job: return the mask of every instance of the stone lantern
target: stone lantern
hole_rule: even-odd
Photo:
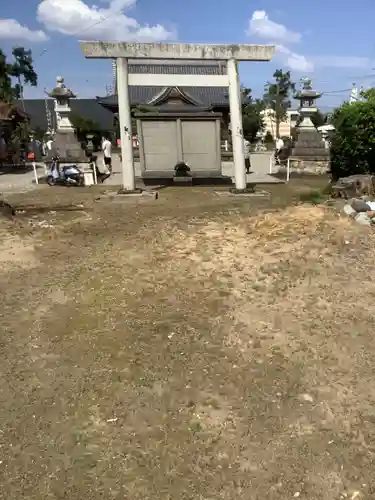
[[[64,77],[56,77],[57,85],[48,95],[55,100],[55,108],[57,128],[54,137],[52,155],[57,154],[59,157],[61,166],[74,164],[83,171],[85,181],[85,185],[90,185],[94,183],[93,171],[90,159],[82,148],[75,134],[75,130],[70,120],[70,116],[71,111],[70,104],[70,99],[77,97],[71,89],[67,88],[64,83]]]
[[[291,171],[296,171],[300,173],[324,173],[328,171],[329,167],[329,153],[320,134],[314,125],[311,119],[314,114],[317,113],[316,100],[320,98],[322,94],[314,90],[313,91],[311,79],[303,77],[301,90],[295,94],[294,98],[300,102],[299,110],[301,121],[297,128],[298,136],[290,158]]]
[[[55,100],[55,112],[56,116],[57,130],[64,131],[74,132],[74,129],[70,121],[69,114],[71,113],[70,102],[70,98],[76,98],[76,96],[71,89],[67,88],[64,83],[64,78],[60,77],[56,78],[57,85],[48,95]]]

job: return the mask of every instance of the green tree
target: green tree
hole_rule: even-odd
[[[335,127],[335,132],[332,138],[330,154],[331,156],[331,171],[333,180],[349,175],[367,173],[375,173],[375,100],[370,100],[362,102],[345,103],[333,113],[331,122]]]
[[[318,111],[311,116],[311,120],[316,128],[317,128],[325,124],[326,122],[326,116],[318,110]]]
[[[72,111],[69,116],[71,123],[78,133],[78,131],[83,134],[90,133],[100,133],[100,128],[97,122],[91,119],[84,117],[73,111]]]
[[[13,60],[10,64],[8,61],[4,53],[0,48],[0,101],[12,103],[14,99],[22,98],[24,85],[28,84],[32,86],[37,86],[37,75],[33,67],[32,50],[27,50],[22,47],[15,47],[12,52]]]
[[[5,102],[11,102],[13,99],[13,92],[12,81],[10,73],[9,65],[6,58],[4,53],[0,48],[0,101]]]
[[[273,109],[275,113],[276,131],[276,138],[280,137],[280,124],[286,117],[288,108],[291,106],[291,96],[295,89],[295,85],[291,80],[291,75],[289,71],[283,73],[282,69],[277,69],[273,75],[275,82],[268,82],[266,85],[263,99],[267,107]]]
[[[38,78],[33,66],[32,54],[31,50],[26,50],[22,47],[15,47],[12,52],[14,60],[11,66],[11,76],[15,78],[17,82],[14,88],[15,92],[15,96],[18,98],[23,98],[23,93],[24,85],[28,84],[34,87],[37,87]]]
[[[251,93],[251,89],[244,87],[242,89],[243,102],[242,107],[243,131],[244,136],[249,142],[254,142],[256,138],[258,132],[262,130],[264,126],[261,111],[264,110],[264,102],[259,99],[253,99]]]
[[[70,120],[72,124],[75,129],[76,135],[78,139],[81,143],[86,143],[86,134],[93,134],[93,142],[96,147],[100,142],[102,132],[98,123],[92,119],[86,118],[73,111],[69,115]]]
[[[369,101],[375,101],[375,88],[370,88],[365,91],[361,91],[360,96],[366,100]]]

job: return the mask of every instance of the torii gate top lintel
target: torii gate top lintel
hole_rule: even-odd
[[[178,43],[139,43],[117,42],[81,41],[79,43],[83,53],[86,58],[95,58],[100,59],[111,58],[140,59],[146,58],[151,59],[208,60],[212,60],[223,61],[233,59],[240,61],[269,61],[274,55],[277,48],[273,45],[233,44],[200,44]]]

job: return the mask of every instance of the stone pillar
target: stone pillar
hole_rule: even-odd
[[[244,154],[244,144],[242,118],[242,105],[238,69],[238,62],[234,59],[229,59],[227,66],[229,85],[229,100],[230,106],[231,128],[233,152],[234,175],[235,179],[235,186],[237,190],[246,190],[246,172]]]
[[[125,191],[135,191],[135,175],[132,140],[131,107],[128,82],[128,61],[124,58],[117,58],[117,78],[118,100],[119,122],[121,145],[122,171],[122,186]]]

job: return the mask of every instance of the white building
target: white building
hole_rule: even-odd
[[[291,137],[291,131],[296,125],[299,115],[298,110],[288,110],[287,113],[286,119],[279,123],[279,127],[280,137]],[[271,109],[267,109],[261,112],[263,120],[264,127],[263,132],[263,137],[269,132],[276,139],[276,126],[275,111]]]

